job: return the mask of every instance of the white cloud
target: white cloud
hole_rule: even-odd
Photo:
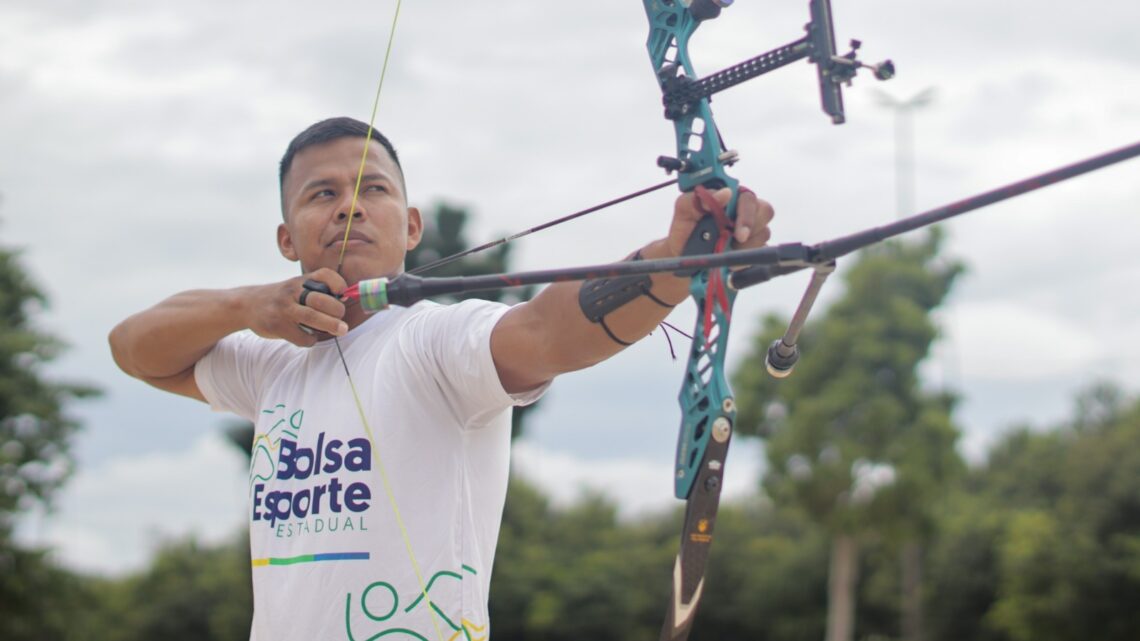
[[[1010,302],[989,301],[957,304],[952,310],[947,328],[951,340],[956,347],[960,370],[957,375],[976,381],[1030,382],[1085,370],[1104,356],[1098,341],[1067,321],[1043,311]]]
[[[235,534],[243,522],[246,499],[246,471],[243,456],[218,433],[205,433],[186,450],[117,458],[81,469],[59,495],[56,512],[50,516],[34,515],[22,524],[20,539],[26,543],[54,546],[57,557],[69,567],[96,572],[116,573],[139,568],[147,563],[156,544],[165,539],[193,534],[205,541],[217,541]]]

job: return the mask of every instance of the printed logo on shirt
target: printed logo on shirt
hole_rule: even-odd
[[[363,514],[370,506],[372,496],[367,474],[361,475],[362,480],[354,480],[358,473],[371,471],[371,444],[368,439],[357,438],[344,441],[319,433],[314,447],[299,445],[304,413],[303,409],[290,412],[280,404],[262,413],[278,416],[271,427],[255,437],[251,460],[250,487],[253,526],[264,525],[274,530],[275,536],[280,538],[367,529]],[[274,481],[293,481],[286,489],[275,489],[272,485]]]
[[[465,574],[476,575],[476,569],[467,565],[461,565],[462,572],[444,570],[436,572],[428,581],[424,589],[416,587],[407,605],[402,605],[398,590],[390,583],[382,580],[373,581],[362,591],[356,601],[359,611],[368,619],[368,625],[379,629],[359,630],[354,634],[352,619],[354,613],[352,592],[346,593],[344,613],[347,639],[358,639],[364,634],[370,639],[376,639],[389,634],[401,634],[420,639],[438,638],[440,632],[448,640],[487,641],[487,625],[480,625],[453,612],[460,608],[458,600],[453,603],[442,603],[432,596],[441,592],[460,593]],[[431,618],[428,629],[422,629],[424,612]],[[418,618],[419,626],[411,622]],[[450,617],[445,611],[452,611]]]

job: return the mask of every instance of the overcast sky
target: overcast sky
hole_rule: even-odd
[[[51,373],[103,386],[105,398],[74,408],[85,425],[76,445],[80,466],[53,514],[26,520],[25,539],[58,546],[60,557],[76,567],[113,572],[139,567],[157,540],[191,531],[213,540],[239,528],[244,510],[244,463],[218,436],[224,417],[126,378],[112,364],[104,338],[116,321],[179,290],[268,282],[290,277],[296,268],[276,253],[276,162],[293,134],[333,114],[368,118],[394,2],[6,0],[0,12],[0,244],[23,248],[25,265],[52,298],[42,322],[74,346]],[[834,127],[819,110],[814,70],[802,62],[717,96],[713,107],[723,136],[742,156],[732,173],[776,206],[775,241],[819,241],[895,217],[892,113],[875,97],[880,90],[902,100],[933,87],[936,99],[915,114],[917,206],[925,209],[1140,139],[1140,4],[1123,0],[1061,3],[961,0],[835,2],[837,37],[862,39],[864,60],[894,59],[899,77],[886,84],[861,75],[846,95],[848,124]],[[663,179],[653,160],[674,147],[645,51],[645,15],[637,0],[567,3],[503,0],[492,4],[409,0],[403,8],[377,124],[400,149],[412,202],[425,207],[442,199],[472,208],[474,240],[513,231]],[[926,368],[931,383],[961,390],[962,451],[975,459],[1012,422],[1048,423],[1067,416],[1074,392],[1101,378],[1140,388],[1140,233],[1140,163],[1134,161],[967,216],[948,225],[948,252],[970,265],[941,316],[946,337]],[[669,506],[680,372],[658,335],[615,360],[556,383],[516,452],[516,466],[566,501],[587,485],[609,492],[630,514]],[[663,192],[520,242],[514,251],[520,269],[610,261],[665,233],[674,194]],[[741,0],[699,31],[690,48],[700,74],[709,73],[801,36],[807,0]],[[729,360],[739,358],[761,313],[793,309],[805,281],[792,277],[740,295]],[[738,439],[727,468],[731,495],[752,489],[763,458],[759,445]],[[687,305],[671,320],[690,326],[693,310]],[[836,277],[822,303],[840,292]]]

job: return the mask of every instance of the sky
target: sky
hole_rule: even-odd
[[[192,533],[211,542],[238,530],[245,511],[243,457],[219,436],[228,418],[191,401],[165,395],[121,374],[111,361],[105,335],[119,320],[178,291],[272,282],[293,276],[296,268],[276,253],[276,164],[291,137],[313,122],[336,114],[368,119],[395,6],[392,0],[250,1],[5,0],[0,12],[0,244],[23,249],[23,264],[52,299],[39,322],[72,346],[48,371],[54,378],[98,384],[105,396],[72,408],[83,427],[74,444],[78,468],[51,513],[35,512],[21,523],[23,540],[55,547],[57,558],[77,569],[115,574],[142,567],[159,541]],[[847,124],[834,127],[819,109],[814,69],[801,62],[717,95],[712,104],[720,132],[742,159],[731,172],[774,206],[773,241],[820,241],[896,218],[895,111],[884,105],[932,90],[932,101],[913,112],[915,205],[930,208],[1140,139],[1140,3],[1096,0],[1081,3],[834,0],[839,43],[860,38],[864,61],[894,60],[899,75],[886,84],[861,74],[846,92]],[[376,124],[399,148],[413,205],[451,202],[472,210],[471,239],[488,240],[662,180],[654,159],[675,145],[644,47],[647,30],[642,5],[634,0],[570,3],[407,1],[401,10]],[[947,253],[970,267],[938,316],[944,334],[923,370],[928,383],[960,392],[961,452],[975,462],[1013,424],[1049,425],[1068,417],[1074,394],[1101,379],[1140,389],[1139,161],[1131,161],[947,223]],[[514,466],[565,504],[589,489],[611,496],[628,516],[671,508],[672,459],[678,421],[675,399],[682,370],[657,333],[610,362],[557,380],[514,452]],[[664,191],[517,243],[515,267],[529,269],[608,262],[665,233],[675,194]],[[689,47],[698,73],[705,75],[800,37],[808,15],[805,0],[738,1],[698,31]],[[728,360],[734,366],[765,312],[791,313],[806,282],[801,274],[751,289],[739,295]],[[727,501],[750,494],[763,467],[762,444],[737,438],[727,466]],[[842,262],[818,309],[841,292]],[[692,326],[693,306],[685,304],[669,320]]]

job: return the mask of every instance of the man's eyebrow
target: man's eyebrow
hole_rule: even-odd
[[[303,185],[300,190],[301,193],[307,192],[317,187],[324,187],[333,186],[335,182],[332,178],[328,178],[311,179]]]
[[[374,172],[372,173],[364,174],[360,180],[364,181],[385,180],[389,182],[393,182],[393,178],[388,174],[384,172]]]
[[[300,193],[305,193],[311,191],[316,188],[331,187],[336,186],[337,181],[332,178],[315,178],[305,183],[300,189]],[[365,174],[361,177],[361,183],[380,180],[395,184],[394,179],[388,173],[380,171],[381,172],[373,172]]]

